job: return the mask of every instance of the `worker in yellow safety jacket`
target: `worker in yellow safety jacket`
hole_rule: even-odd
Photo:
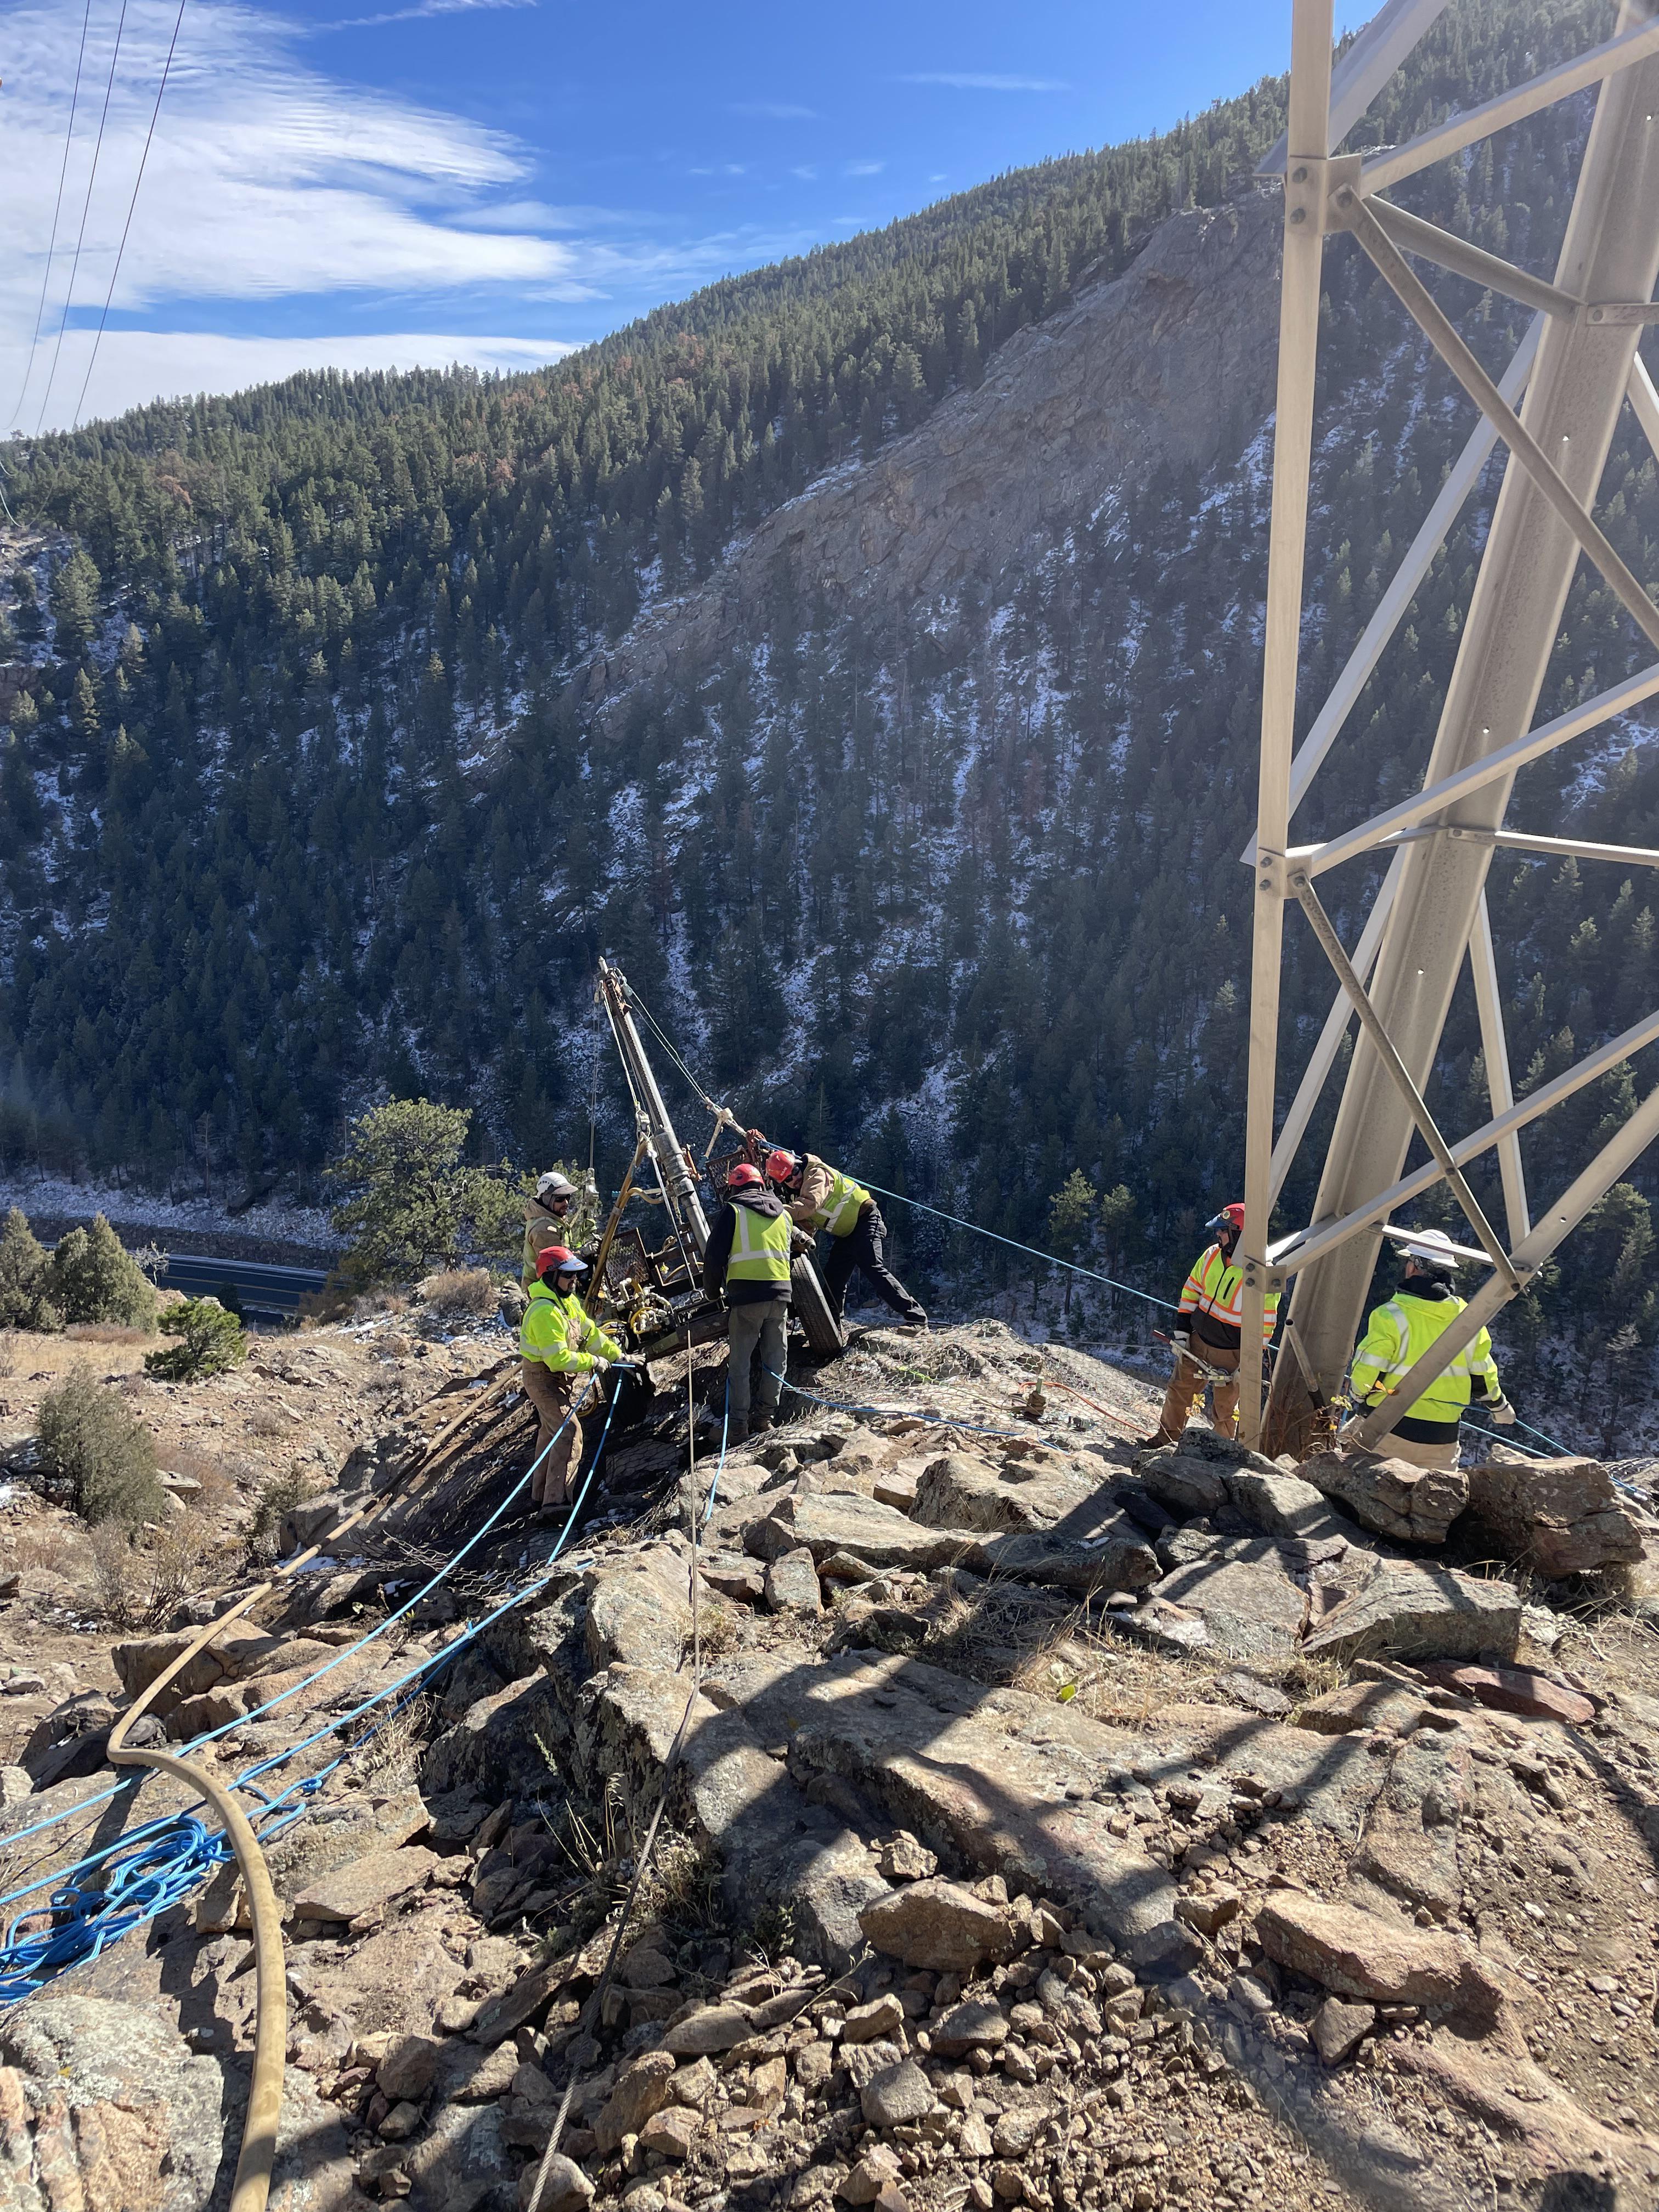
[[[537,1261],[540,1251],[557,1243],[573,1250],[580,1249],[593,1228],[595,1210],[592,1190],[582,1191],[558,1170],[550,1170],[538,1178],[534,1194],[524,1200],[525,1231],[521,1266],[521,1284],[527,1293],[537,1281]]]
[[[764,1170],[768,1183],[780,1194],[795,1222],[810,1231],[827,1231],[831,1241],[830,1254],[822,1271],[830,1308],[837,1324],[842,1320],[848,1288],[855,1270],[910,1328],[927,1327],[927,1311],[885,1264],[882,1250],[888,1230],[873,1195],[852,1177],[813,1155],[773,1149],[765,1158]]]
[[[586,1377],[600,1377],[611,1364],[627,1364],[619,1346],[587,1316],[577,1291],[587,1266],[565,1246],[554,1244],[538,1255],[537,1279],[520,1325],[521,1382],[539,1418],[537,1460],[532,1482],[532,1504],[546,1516],[568,1504],[569,1471],[580,1463],[583,1435],[574,1409]]]
[[[1205,1389],[1206,1367],[1236,1376],[1239,1365],[1243,1316],[1243,1273],[1232,1260],[1245,1220],[1243,1205],[1236,1202],[1227,1206],[1206,1225],[1216,1232],[1216,1240],[1198,1258],[1182,1288],[1171,1340],[1176,1358],[1154,1441],[1164,1444],[1179,1440],[1190,1409]],[[1212,1393],[1212,1424],[1218,1433],[1231,1437],[1237,1428],[1238,1395],[1236,1381],[1214,1380]],[[1279,1293],[1269,1290],[1264,1302],[1262,1349],[1271,1341],[1278,1315]]]
[[[725,1417],[726,1439],[735,1444],[770,1428],[778,1408],[786,1362],[793,1246],[799,1234],[784,1203],[768,1191],[762,1174],[751,1163],[738,1161],[726,1176],[727,1200],[713,1218],[704,1255],[704,1291],[709,1298],[723,1297],[727,1311],[728,1365]],[[761,1371],[757,1394],[752,1391],[752,1364],[758,1347]],[[757,1398],[751,1418],[751,1395]]]
[[[1394,1297],[1371,1312],[1351,1364],[1351,1378],[1355,1399],[1372,1406],[1382,1400],[1466,1306],[1450,1288],[1458,1261],[1455,1249],[1443,1232],[1429,1229],[1401,1238],[1406,1257],[1405,1276]],[[1472,1401],[1481,1403],[1500,1425],[1510,1425],[1516,1417],[1501,1389],[1488,1331],[1483,1326],[1379,1443],[1378,1449],[1426,1469],[1450,1469],[1458,1464],[1459,1423]]]

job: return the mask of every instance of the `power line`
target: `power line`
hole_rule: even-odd
[[[172,40],[158,88],[100,319],[70,428],[77,426],[106,321],[154,133],[174,53],[186,0],[179,0]]]
[[[92,0],[86,0],[75,79],[49,246],[35,325],[25,364],[25,373],[18,399],[7,426],[9,430],[21,412],[32,374],[43,320],[73,133]]]
[[[68,288],[61,314],[52,365],[37,423],[37,436],[42,428],[59,361],[92,198],[123,34],[127,0],[122,0],[122,3],[88,180]]]

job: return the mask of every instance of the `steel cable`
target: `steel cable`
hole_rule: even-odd
[[[36,321],[25,362],[24,374],[19,396],[7,425],[8,430],[15,423],[23,408],[33,373],[47,295],[75,123],[90,15],[91,0],[86,0],[72,94],[49,243]]]
[[[186,0],[179,0],[172,38],[158,88],[104,305],[70,428],[78,427],[78,422],[106,323],[160,110],[173,63]]]
[[[122,0],[104,101],[100,115],[82,216],[50,372],[37,422],[37,436],[42,429],[60,357],[90,208],[124,29],[127,0]]]

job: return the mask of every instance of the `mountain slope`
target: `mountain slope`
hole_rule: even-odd
[[[210,1155],[252,1187],[315,1177],[348,1111],[387,1087],[477,1103],[487,1140],[536,1159],[579,1151],[596,1089],[602,1163],[631,1127],[590,1024],[593,957],[619,957],[703,1076],[756,1115],[1017,1237],[1043,1235],[1048,1200],[1073,1170],[1130,1199],[1093,1246],[1115,1268],[1172,1269],[1237,1176],[1249,880],[1237,864],[1253,803],[1273,322],[1272,198],[1224,189],[1240,144],[1273,136],[1279,95],[1269,86],[1162,141],[1031,172],[836,253],[734,283],[536,378],[298,380],[265,394],[142,416],[27,451],[16,474],[27,538],[11,616],[27,664],[3,758],[3,1024],[9,1155],[87,1157],[162,1180]],[[1468,416],[1346,242],[1329,249],[1304,684],[1310,703],[1340,663],[1467,430]],[[1491,879],[1517,1073],[1535,1084],[1649,1003],[1655,926],[1645,887],[1515,860]],[[1426,758],[1496,477],[1474,497],[1349,725],[1342,767],[1299,820],[1310,832],[1399,793]],[[1573,1346],[1571,1390],[1615,1404],[1659,1331],[1646,1200],[1622,1194],[1510,1327],[1518,1351],[1553,1334]],[[1413,205],[1543,272],[1553,264],[1589,106],[1583,99],[1417,181]],[[1359,135],[1395,135],[1599,35],[1609,12],[1464,0]],[[1632,722],[1583,756],[1528,770],[1517,809],[1540,826],[1659,842],[1659,767],[1647,726]],[[1543,711],[1634,665],[1630,626],[1587,573],[1574,586]],[[1601,513],[1638,573],[1659,574],[1655,466],[1632,429],[1614,443]],[[1548,1191],[1633,1092],[1625,1069],[1528,1138],[1529,1174]],[[1460,1127],[1486,1114],[1473,1007],[1458,1007],[1437,1083],[1440,1109]],[[1291,1066],[1330,1002],[1323,959],[1293,930],[1285,1018]],[[1439,294],[1489,362],[1506,358],[1520,314],[1449,278]],[[1210,204],[1111,245],[1112,213],[1168,204],[1198,179]],[[951,352],[945,309],[967,287],[998,349]],[[928,1232],[906,1263],[965,1279],[988,1263]],[[1030,276],[1038,240],[1067,240],[1063,288]],[[1352,936],[1364,868],[1334,878],[1332,909]],[[942,357],[902,303],[926,301]]]

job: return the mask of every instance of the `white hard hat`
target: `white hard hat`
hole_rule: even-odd
[[[574,1198],[578,1194],[575,1186],[558,1170],[549,1170],[538,1178],[536,1188],[536,1194],[538,1199],[555,1197]]]
[[[1454,1274],[1459,1263],[1458,1249],[1446,1233],[1437,1229],[1400,1231],[1390,1229],[1388,1233],[1409,1258],[1416,1259],[1436,1272]]]

